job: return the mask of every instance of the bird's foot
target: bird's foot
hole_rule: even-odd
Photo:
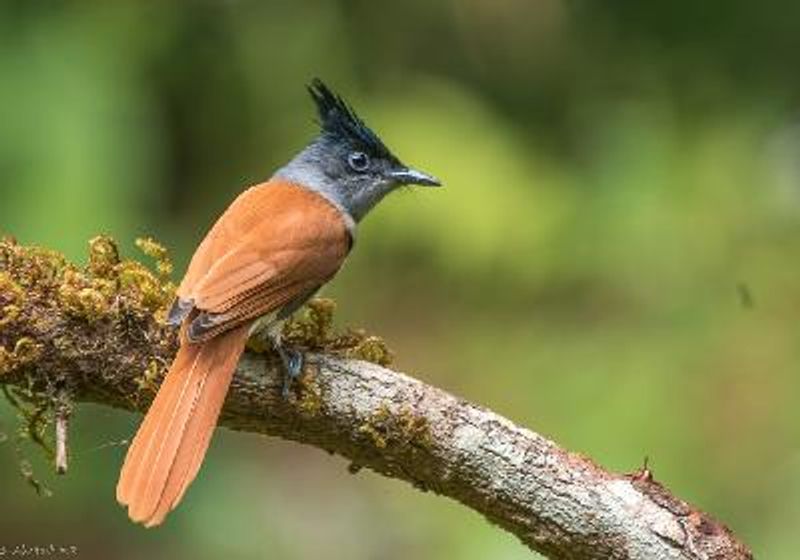
[[[288,399],[292,383],[299,378],[302,373],[304,362],[304,356],[302,352],[298,350],[277,345],[276,349],[280,357],[284,367],[284,382],[282,391],[284,399]]]

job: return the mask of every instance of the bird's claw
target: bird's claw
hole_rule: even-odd
[[[302,352],[298,350],[279,346],[277,349],[284,367],[284,380],[282,392],[284,399],[288,399],[292,383],[299,378],[302,373],[304,362],[304,356]]]

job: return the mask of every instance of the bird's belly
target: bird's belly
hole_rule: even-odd
[[[259,335],[265,335],[270,338],[274,338],[274,335],[280,332],[284,321],[277,318],[278,312],[274,311],[255,320],[250,328],[248,336]]]

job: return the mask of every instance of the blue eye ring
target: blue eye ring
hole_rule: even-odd
[[[369,169],[370,165],[370,160],[369,156],[365,153],[361,151],[354,151],[349,154],[347,159],[349,167],[353,170],[360,173],[364,172]]]

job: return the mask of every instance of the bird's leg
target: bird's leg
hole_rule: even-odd
[[[294,349],[278,346],[276,348],[280,356],[284,366],[285,372],[284,382],[282,391],[284,399],[288,399],[292,383],[301,375],[304,363],[304,356],[301,351]]]
[[[288,399],[292,383],[302,374],[304,363],[304,353],[297,349],[288,347],[283,344],[282,337],[283,325],[285,318],[280,316],[272,316],[264,317],[255,321],[250,330],[250,334],[262,342],[269,342],[281,359],[284,371],[283,398]]]
[[[271,333],[271,337],[272,343],[281,360],[284,367],[284,371],[283,398],[288,399],[292,383],[299,378],[303,370],[304,358],[302,351],[292,348],[287,347],[282,344],[280,329],[275,333]]]

